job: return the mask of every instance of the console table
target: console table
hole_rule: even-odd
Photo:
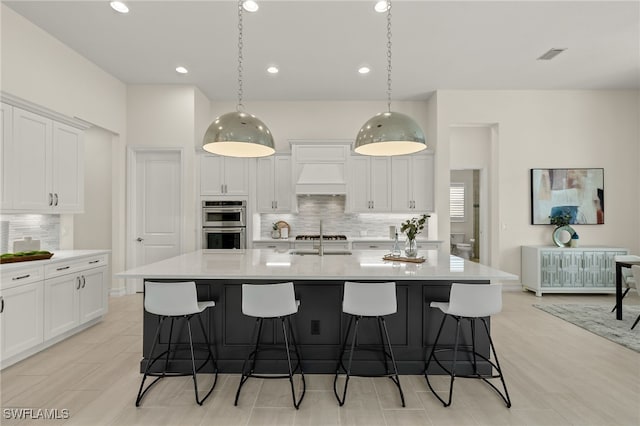
[[[595,246],[586,246],[575,248],[569,248],[550,246],[521,246],[522,272],[522,283],[523,289],[534,291],[538,297],[545,293],[616,293],[616,279],[615,256],[628,254],[628,250],[623,248]]]

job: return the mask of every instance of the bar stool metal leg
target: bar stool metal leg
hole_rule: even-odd
[[[287,329],[285,325],[285,319],[281,317],[281,321],[284,339],[285,345],[285,349],[287,356],[288,367],[289,373],[289,379],[294,407],[298,410],[306,391],[306,385],[304,375],[301,370],[302,381],[303,383],[303,388],[302,393],[298,401],[296,403],[295,391],[293,379],[294,377],[293,375],[295,370],[292,367],[291,363],[290,350],[288,340]],[[296,346],[295,352],[298,357],[298,363],[296,369],[300,366],[300,360],[297,348]],[[292,334],[292,339],[295,340],[293,336]]]
[[[338,401],[340,406],[343,406],[345,402],[349,379],[351,374],[351,369],[353,357],[355,350],[358,326],[361,318],[360,316],[356,317],[351,345],[351,349],[349,355],[349,359],[347,367],[345,368],[342,360],[345,352],[347,339],[349,335],[350,329],[353,322],[353,316],[351,316],[345,337],[342,351],[339,358],[334,379],[334,393]],[[346,375],[342,398],[338,395],[337,386],[337,382],[341,368],[345,371]]]
[[[158,325],[156,329],[156,332],[144,373],[136,400],[135,404],[138,408],[141,400],[146,393],[156,382],[163,377],[157,377],[143,392],[144,384],[145,382],[150,370],[150,368],[154,361],[153,354],[157,345],[162,325],[166,317],[160,317],[158,321]]]
[[[389,349],[389,354],[391,358],[392,364],[394,371],[394,376],[389,376],[391,380],[395,383],[398,388],[401,397],[402,407],[405,407],[405,401],[403,391],[400,382],[397,366],[394,355],[392,349],[388,332],[385,321],[383,317],[378,317],[380,322],[383,327]],[[387,374],[389,374],[388,369],[387,370]],[[386,359],[386,352],[385,357]],[[386,367],[386,361],[385,364]]]
[[[494,384],[488,381],[485,377],[481,377],[484,381],[490,385],[502,398],[505,402],[508,408],[511,408],[511,403],[504,378],[495,349],[495,347],[491,338],[488,326],[485,319],[483,317],[482,321],[487,334],[495,362],[494,368],[496,368],[499,377],[502,383],[504,390],[504,395],[500,392]]]
[[[263,318],[257,318],[254,327],[253,334],[255,338],[255,343],[253,351],[249,353],[246,359],[244,360],[242,369],[240,382],[237,390],[235,399],[234,406],[237,406],[242,386],[249,378],[253,374],[255,367],[255,360],[257,356],[262,329],[263,323]],[[249,362],[251,362],[251,369],[246,374],[246,367]]]

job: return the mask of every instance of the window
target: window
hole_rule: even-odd
[[[464,183],[450,183],[450,221],[456,221],[461,222],[465,221],[465,187]]]

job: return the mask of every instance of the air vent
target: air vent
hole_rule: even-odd
[[[561,53],[567,49],[565,48],[552,48],[537,59],[540,60],[550,60],[554,58]]]

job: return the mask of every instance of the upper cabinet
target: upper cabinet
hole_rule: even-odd
[[[202,155],[200,165],[200,185],[201,195],[248,195],[249,191],[248,178],[248,159],[244,158],[226,157],[214,155]]]
[[[276,155],[257,159],[256,182],[256,196],[257,212],[262,213],[285,212],[290,212],[292,205],[292,194],[293,188],[291,182],[292,171],[291,170],[291,155]]]
[[[434,158],[432,154],[421,154],[419,155],[399,156],[391,158],[391,179],[392,211],[397,212],[434,212]]]
[[[25,110],[7,105],[3,105],[2,153],[3,181],[2,190],[3,210],[19,212],[56,213],[78,213],[84,210],[84,153],[83,134],[81,130]],[[6,126],[10,116],[11,126]]]
[[[391,160],[387,157],[368,157],[356,155],[352,155],[349,159],[349,173],[347,195],[347,203],[351,212],[387,212],[391,211],[391,189],[390,185],[391,169]]]

